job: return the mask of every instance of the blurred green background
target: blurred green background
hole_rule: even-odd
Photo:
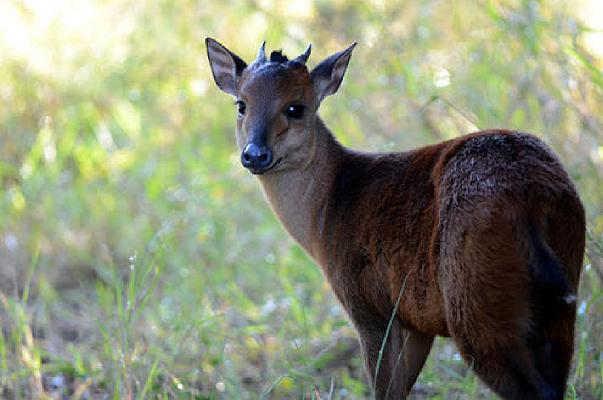
[[[311,42],[314,48],[309,65],[355,41],[359,42],[340,93],[324,103],[321,114],[341,142],[357,149],[395,151],[431,143],[481,128],[506,127],[537,133],[559,153],[574,180],[586,206],[589,230],[588,247],[579,300],[575,361],[567,399],[603,399],[603,7],[599,1],[444,0],[386,1],[228,0],[224,1],[106,0],[0,0],[0,398],[362,399],[369,396],[353,332],[316,266],[286,234],[267,206],[255,179],[240,167],[234,139],[235,111],[230,97],[218,91],[211,79],[203,39],[210,35],[250,61],[262,40],[294,57]],[[438,340],[415,389],[415,398],[452,399],[494,398],[463,363],[450,340]]]

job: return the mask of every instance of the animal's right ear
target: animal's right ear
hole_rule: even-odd
[[[214,79],[218,87],[225,92],[237,97],[237,81],[240,76],[247,65],[242,59],[215,40],[208,37],[206,41],[207,52],[209,61]]]

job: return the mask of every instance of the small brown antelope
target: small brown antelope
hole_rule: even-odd
[[[311,72],[306,66],[311,47],[291,61],[278,50],[266,58],[264,44],[250,65],[210,37],[206,42],[213,77],[219,88],[237,99],[237,136],[242,165],[258,177],[268,201],[288,232],[316,260],[357,330],[366,367],[377,399],[401,399],[407,396],[425,362],[436,335],[453,338],[463,358],[481,379],[504,399],[563,399],[572,356],[577,291],[585,244],[585,219],[583,207],[572,183],[553,151],[533,135],[505,130],[483,131],[408,152],[371,154],[352,151],[339,144],[317,113],[320,103],[339,89],[355,44],[323,60]]]

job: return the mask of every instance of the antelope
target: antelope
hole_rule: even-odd
[[[312,46],[294,60],[275,50],[266,58],[265,41],[251,65],[212,38],[205,39],[213,77],[218,88],[236,98],[237,117],[236,138],[241,154],[240,163],[258,178],[266,198],[286,230],[318,264],[358,333],[362,354],[374,396],[378,399],[403,399],[408,396],[426,360],[435,336],[451,337],[464,360],[487,386],[504,399],[563,399],[572,357],[577,294],[585,244],[585,214],[575,187],[554,152],[534,135],[503,129],[484,130],[422,148],[402,152],[372,153],[353,151],[340,144],[317,113],[321,103],[327,96],[335,94],[340,86],[356,43],[326,58],[310,71],[306,65]]]

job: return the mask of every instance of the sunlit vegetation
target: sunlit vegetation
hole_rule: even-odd
[[[325,102],[321,114],[343,144],[367,150],[392,151],[419,146],[487,127],[506,127],[537,133],[560,154],[579,190],[587,211],[589,238],[579,302],[575,360],[567,399],[603,399],[603,60],[591,44],[603,39],[586,21],[597,20],[581,1],[464,0],[446,1],[194,1],[138,0],[81,1],[3,0],[0,11],[0,398],[35,398],[358,399],[370,397],[353,332],[317,267],[286,234],[270,211],[255,180],[239,166],[234,137],[235,109],[230,99],[214,88],[202,39],[211,35],[249,60],[262,40],[295,56],[311,42],[315,47],[309,65],[354,41],[359,42],[340,93]],[[465,366],[450,341],[441,338],[436,345],[414,391],[416,398],[453,399],[490,398],[494,397]]]

